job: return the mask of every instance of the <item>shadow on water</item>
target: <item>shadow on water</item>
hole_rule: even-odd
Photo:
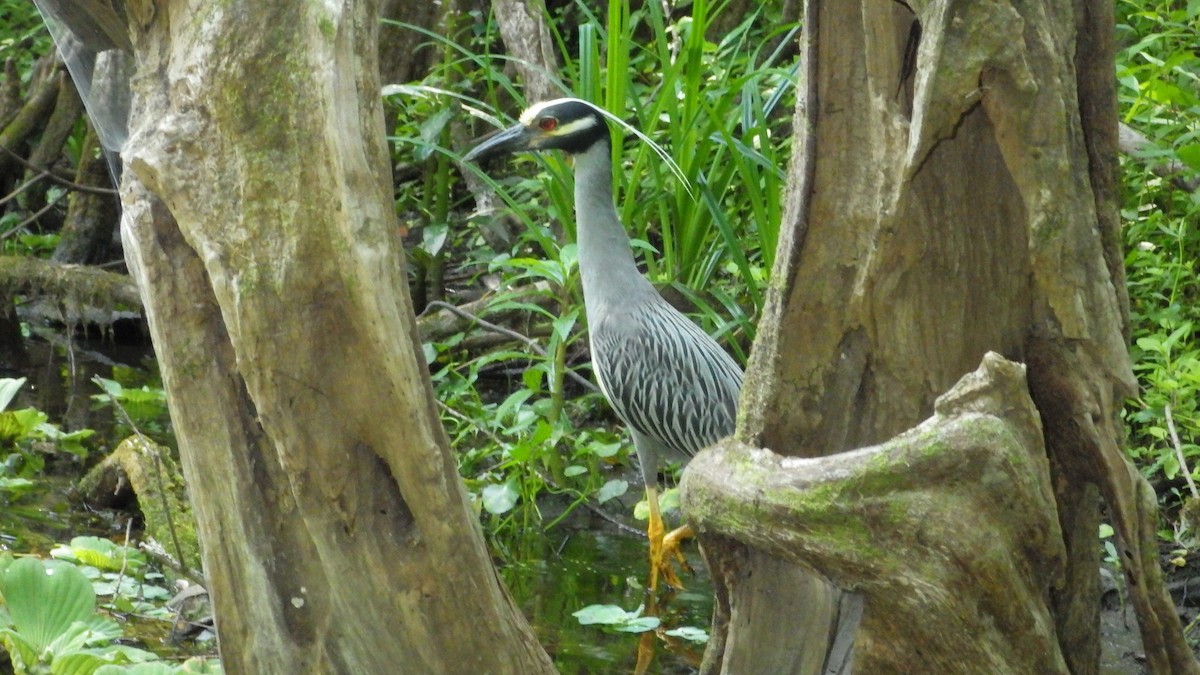
[[[646,604],[647,543],[645,537],[616,531],[607,522],[581,511],[546,534],[536,528],[505,543],[507,564],[501,566],[501,575],[563,675],[633,673],[638,664],[639,642],[651,648],[644,673],[695,673],[705,645],[665,635],[666,631],[685,627],[708,631],[712,608],[711,583],[693,541],[683,546],[695,573],[682,575],[688,589],[675,593],[658,592],[657,614],[662,622],[658,630],[643,635],[606,630],[594,625],[582,625],[573,613],[590,605],[616,605],[631,612]],[[97,456],[105,454],[131,432],[117,418],[111,406],[101,405],[92,397],[100,392],[92,376],[126,380],[135,385],[157,378],[152,349],[143,345],[123,347],[106,341],[76,341],[69,345],[59,336],[48,334],[26,341],[26,360],[20,367],[8,366],[0,376],[28,378],[12,407],[35,407],[66,430],[93,428],[99,441],[92,445]],[[0,550],[47,555],[50,549],[79,535],[95,535],[121,541],[133,511],[89,511],[72,493],[83,467],[79,461],[70,458],[47,464],[39,490],[0,508]]]

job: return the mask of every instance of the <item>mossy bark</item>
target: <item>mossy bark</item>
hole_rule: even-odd
[[[1118,231],[1115,179],[1116,127],[1111,5],[1078,0],[1037,3],[944,1],[836,3],[810,0],[805,5],[804,64],[795,126],[798,135],[777,262],[744,389],[737,437],[743,444],[790,456],[819,457],[884,443],[934,413],[934,401],[991,350],[1028,366],[1029,391],[1041,417],[1053,499],[1012,515],[1033,523],[1056,517],[1058,544],[1045,550],[1066,551],[1063,573],[1041,576],[1038,594],[1012,597],[1008,608],[985,602],[995,588],[967,588],[957,603],[984,608],[990,621],[1026,603],[1031,616],[1043,616],[1030,598],[1048,598],[1045,631],[1071,673],[1095,673],[1099,667],[1096,527],[1103,498],[1123,544],[1123,561],[1151,667],[1158,673],[1198,673],[1155,565],[1154,510],[1149,488],[1122,456],[1119,406],[1135,387],[1125,343],[1128,321]],[[788,651],[821,651],[850,628],[837,609],[870,580],[848,573],[890,558],[879,548],[858,550],[859,561],[844,569],[845,557],[803,567],[827,583],[754,597],[734,584],[719,589],[721,611],[754,608],[754,625],[793,625]],[[902,559],[894,571],[915,581],[884,602],[867,601],[853,658],[861,672],[922,671],[978,673],[978,665],[936,660],[892,616],[930,581]],[[772,514],[730,509],[742,522],[713,525],[704,549],[717,570],[754,569],[756,556],[771,556],[748,534],[772,522]],[[719,614],[731,635],[714,640],[706,667],[727,672],[739,627]],[[966,565],[975,541],[970,527],[928,533],[930,544],[967,552]],[[892,486],[880,484],[877,508],[885,512],[904,510]],[[864,543],[884,535],[858,513]],[[1009,645],[994,645],[1022,665],[1017,632]],[[932,488],[931,499],[956,500],[957,483],[949,481],[943,494]],[[1037,551],[1022,549],[1023,565],[1038,570]],[[977,639],[965,626],[952,634],[963,644]],[[818,616],[797,617],[795,607],[814,607]],[[966,459],[960,471],[982,481]],[[697,506],[685,489],[685,514]],[[836,500],[826,508],[851,517]],[[774,672],[813,672],[800,666]]]
[[[699,531],[738,532],[738,540],[782,563],[823,571],[834,586],[855,590],[866,606],[857,651],[862,672],[910,672],[919,662],[921,672],[1068,673],[1056,641],[1049,590],[1062,581],[1066,560],[1038,413],[1027,393],[1024,368],[990,353],[980,367],[938,400],[932,418],[882,444],[826,457],[788,458],[732,440],[695,459],[685,476],[689,514]],[[730,654],[744,660],[739,668],[725,663],[728,672],[760,672],[761,658]],[[789,649],[773,650],[772,672],[796,672],[778,661]],[[774,587],[778,581],[767,579],[763,588]]]
[[[132,436],[122,441],[107,457],[89,471],[79,483],[78,489],[88,500],[101,499],[118,490],[120,483],[127,482],[137,498],[140,512],[144,515],[146,537],[152,538],[187,571],[199,569],[200,551],[195,522],[181,470],[170,456],[170,451],[141,436]]]
[[[397,242],[376,62],[377,3],[173,3],[144,1],[125,4],[137,64],[129,140],[124,148],[123,231],[127,261],[143,295],[197,519],[226,670],[239,673],[550,672],[553,667],[493,569],[439,422],[407,292],[403,258]]]

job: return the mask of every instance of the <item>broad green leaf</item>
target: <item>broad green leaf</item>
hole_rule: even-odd
[[[709,634],[704,629],[688,626],[686,626],[665,631],[665,635],[674,637],[678,637],[696,643],[707,643],[709,639]]]
[[[628,482],[620,479],[612,479],[605,483],[597,492],[597,501],[602,503],[626,493],[628,489]]]
[[[91,675],[97,672],[101,668],[110,667],[110,660],[103,658],[100,654],[90,651],[77,651],[61,655],[54,659],[50,671],[54,675]],[[124,673],[128,672],[123,667],[117,666],[119,672]]]
[[[632,612],[628,612],[616,605],[591,605],[573,613],[582,625],[600,625],[621,632],[642,633],[659,627],[660,621],[657,617],[649,616],[641,616],[643,606]]]
[[[640,617],[630,620],[624,624],[613,626],[614,629],[621,632],[640,633],[656,629],[661,623],[659,617],[646,616],[648,617]]]
[[[588,447],[590,452],[600,458],[607,458],[615,456],[620,450],[622,446],[621,442],[607,443],[601,443],[597,442],[592,444]]]
[[[85,622],[92,618],[95,608],[95,595],[88,579],[71,564],[47,562],[34,558],[23,558],[15,561],[6,572],[3,586],[5,599],[15,630],[39,653],[70,629],[75,622]]]
[[[39,428],[47,422],[48,418],[47,414],[33,408],[25,408],[19,410],[3,413],[13,415],[20,428],[20,438],[40,437],[41,433],[36,433]]]
[[[106,400],[106,395],[118,399],[122,397],[124,390],[123,386],[118,382],[98,376],[95,376],[93,379],[103,390],[106,394],[94,395],[93,399]]]
[[[587,468],[580,465],[569,465],[564,470],[564,475],[568,477],[573,477],[587,473]]]
[[[422,246],[424,250],[432,256],[436,256],[440,252],[444,245],[448,234],[448,226],[444,223],[437,223],[426,226],[422,231]]]
[[[572,614],[583,625],[611,625],[621,623],[639,614],[633,614],[616,605],[596,605],[586,606]]]
[[[18,478],[0,477],[0,491],[8,492],[17,495],[27,492],[35,488],[36,484],[32,480],[23,478]]]
[[[1177,151],[1177,157],[1193,171],[1200,171],[1200,144],[1190,144],[1180,147]]]
[[[26,381],[26,378],[0,378],[0,411],[6,410],[9,404]]]
[[[114,572],[124,568],[130,572],[135,572],[146,563],[145,554],[136,549],[124,547],[110,540],[93,536],[80,536],[72,539],[69,545],[56,547],[49,552],[53,558],[77,562],[101,570]]]
[[[519,494],[512,479],[506,483],[489,485],[482,489],[482,500],[484,509],[493,514],[498,515],[505,513],[510,510],[516,505]]]

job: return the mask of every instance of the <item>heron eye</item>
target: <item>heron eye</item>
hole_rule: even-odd
[[[538,125],[542,131],[551,132],[557,129],[558,125],[558,119],[551,117],[546,117],[539,120]]]

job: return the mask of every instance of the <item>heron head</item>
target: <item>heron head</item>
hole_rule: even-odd
[[[462,158],[466,161],[482,161],[504,154],[523,151],[561,150],[571,154],[586,151],[599,141],[610,142],[609,130],[604,114],[595,105],[576,98],[562,98],[534,104],[521,114],[518,124],[483,137],[472,150]]]

